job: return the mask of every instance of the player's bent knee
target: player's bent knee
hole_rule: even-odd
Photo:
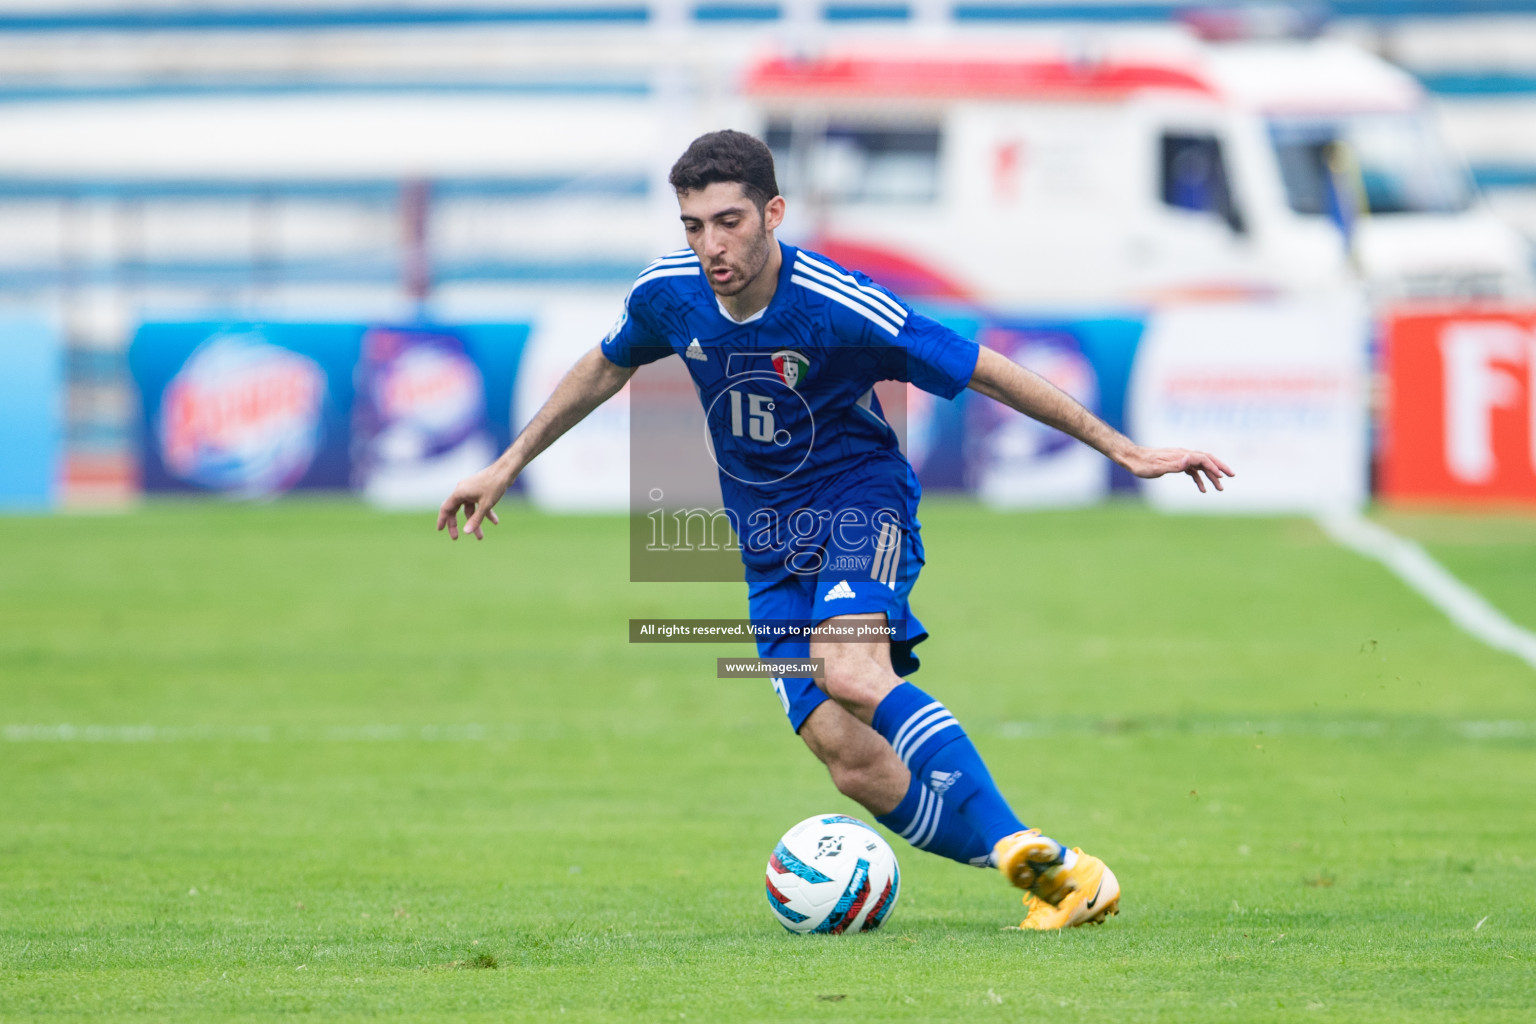
[[[864,679],[865,673],[857,666],[828,658],[824,664],[825,674],[821,684],[829,696],[845,706],[862,704],[867,696],[868,687]]]
[[[840,652],[825,656],[824,665],[825,676],[821,683],[828,695],[846,707],[873,709],[900,680],[891,670],[872,659]]]
[[[828,764],[829,773],[835,786],[841,794],[862,804],[867,805],[877,798],[882,788],[883,777],[878,765],[869,763],[834,763]]]
[[[872,773],[862,766],[851,767],[837,764],[829,764],[828,769],[835,786],[841,794],[862,803],[861,797],[870,790],[873,782]]]
[[[877,815],[887,813],[899,803],[909,786],[910,778],[905,767],[885,739],[833,700],[817,707],[802,725],[800,736],[813,754],[823,762],[839,792],[861,804]]]

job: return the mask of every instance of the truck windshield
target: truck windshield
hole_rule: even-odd
[[[898,124],[867,124],[835,122],[806,126],[778,120],[769,123],[765,140],[775,156],[780,184],[786,194],[809,195],[836,202],[872,202],[925,203],[937,198],[940,136],[937,126]]]
[[[1344,187],[1363,190],[1366,207],[1371,214],[1422,213],[1455,213],[1466,209],[1473,199],[1472,187],[1465,172],[1448,153],[1428,117],[1418,113],[1352,115],[1341,117],[1293,116],[1272,118],[1268,125],[1291,208],[1301,214],[1326,214],[1333,210],[1343,164],[1349,166],[1348,176],[1353,180]]]

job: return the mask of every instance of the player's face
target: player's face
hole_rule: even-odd
[[[783,197],[773,197],[762,211],[746,196],[741,185],[733,182],[715,182],[702,189],[678,193],[681,218],[690,247],[699,258],[712,289],[720,296],[735,296],[753,283],[767,266],[775,241],[772,233],[782,221],[784,210]]]

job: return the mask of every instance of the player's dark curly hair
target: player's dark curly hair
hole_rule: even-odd
[[[761,212],[769,200],[779,194],[772,153],[764,142],[746,133],[727,129],[706,134],[695,139],[672,167],[669,176],[670,183],[678,193],[700,190],[716,182],[735,182],[741,185],[745,194]]]

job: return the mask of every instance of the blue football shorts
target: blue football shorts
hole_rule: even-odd
[[[810,642],[802,630],[841,615],[884,613],[896,632],[891,641],[892,668],[904,678],[920,667],[912,648],[929,635],[911,610],[907,599],[925,561],[917,525],[909,519],[875,519],[860,529],[836,521],[817,547],[797,558],[799,572],[787,572],[781,578],[749,581],[749,609],[753,625],[780,628],[792,623],[800,628],[800,634],[757,639],[759,658],[808,659]],[[772,684],[796,733],[810,713],[828,697],[812,678],[773,678]]]

